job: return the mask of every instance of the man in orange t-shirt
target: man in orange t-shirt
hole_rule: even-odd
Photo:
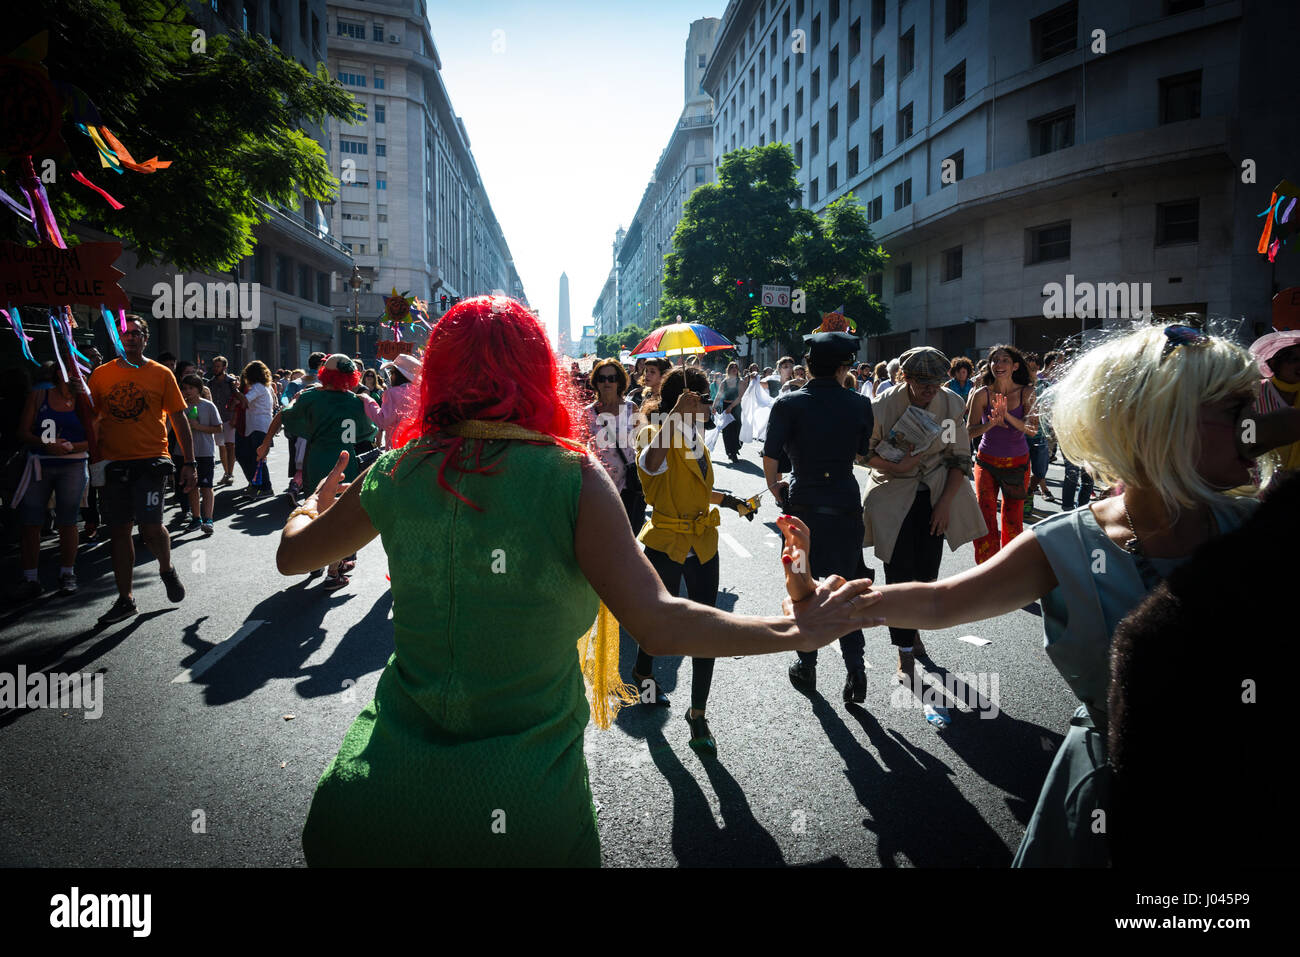
[[[137,614],[132,588],[135,555],[132,533],[133,522],[139,524],[141,535],[157,559],[169,600],[180,603],[186,593],[171,561],[170,538],[163,525],[163,498],[166,479],[173,469],[168,449],[166,419],[168,415],[185,457],[179,480],[184,493],[196,482],[191,430],[185,412],[187,406],[172,373],[163,365],[144,358],[143,351],[148,339],[148,323],[137,315],[127,315],[127,328],[121,335],[125,360],[115,359],[96,368],[88,382],[96,414],[99,454],[105,482],[100,497],[105,519],[110,528],[112,558],[119,599],[99,620],[102,625],[122,621]]]

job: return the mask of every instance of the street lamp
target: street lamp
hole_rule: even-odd
[[[354,263],[354,268],[349,283],[354,293],[354,317],[355,351],[358,358],[360,357],[359,338],[360,331],[359,314],[359,291],[363,282],[358,266]]]

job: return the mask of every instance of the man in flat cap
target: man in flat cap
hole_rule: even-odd
[[[805,336],[808,382],[801,388],[781,395],[772,406],[763,452],[764,471],[768,486],[787,495],[782,507],[810,527],[809,571],[816,578],[838,573],[848,580],[871,577],[862,558],[863,531],[861,498],[853,470],[855,456],[868,454],[873,422],[871,401],[844,386],[845,378],[857,356],[861,339],[845,332],[831,331]],[[859,629],[838,639],[848,674],[843,693],[845,702],[864,703],[866,691],[863,632]],[[788,671],[794,687],[811,691],[815,686],[816,652],[802,653]],[[786,490],[781,468],[788,461],[794,472]]]

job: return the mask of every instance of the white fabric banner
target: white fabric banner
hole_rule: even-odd
[[[776,400],[770,396],[766,384],[759,380],[752,380],[741,401],[741,427],[740,440],[742,444],[752,441],[765,441],[767,425],[771,407]]]

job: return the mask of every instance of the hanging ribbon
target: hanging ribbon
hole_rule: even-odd
[[[59,347],[59,340],[57,326],[56,322],[53,316],[49,316],[49,327],[55,359],[61,374],[61,380],[67,384],[71,381],[61,355]]]
[[[37,231],[40,238],[49,242],[61,249],[67,248],[48,202],[47,196],[41,181],[35,180],[34,189],[29,191],[21,182],[20,186],[31,207],[33,215],[38,227]]]
[[[78,371],[84,374],[91,371],[91,360],[80,351],[76,346],[70,318],[71,312],[70,307],[65,306],[64,311],[58,318],[59,325],[69,349],[69,353],[77,367]]]
[[[114,321],[111,313],[106,306],[101,306],[110,339],[119,358],[133,368],[141,368],[127,359],[117,326]],[[122,318],[122,325],[125,326],[124,311],[119,309],[119,314]]]
[[[118,315],[119,331],[123,332],[126,331],[127,323],[124,309],[118,309]]]
[[[27,335],[23,329],[19,310],[11,308],[13,313],[8,310],[0,309],[0,314],[3,314],[18,338],[23,356],[36,365],[41,365],[34,358],[27,343],[31,341],[31,337]]]
[[[92,139],[100,155],[101,166],[113,170],[120,175],[124,172],[117,156],[107,145],[94,127],[89,127],[84,124],[78,124],[78,127]]]
[[[113,210],[120,210],[124,208],[124,205],[103,189],[96,185],[87,178],[78,170],[74,170],[71,175],[73,179],[102,196]]]
[[[29,223],[33,221],[32,215],[29,209],[15,199],[3,190],[0,190],[0,201],[17,215]]]
[[[1275,206],[1279,202],[1277,193],[1273,191],[1267,210],[1257,214],[1257,218],[1267,216],[1260,239],[1257,245],[1257,252],[1263,254],[1268,251],[1273,227]]]
[[[162,161],[156,156],[142,162],[135,161],[131,155],[116,137],[104,126],[100,126],[99,131],[112,149],[122,166],[139,173],[152,173],[158,170],[167,168],[171,165],[171,161]]]

